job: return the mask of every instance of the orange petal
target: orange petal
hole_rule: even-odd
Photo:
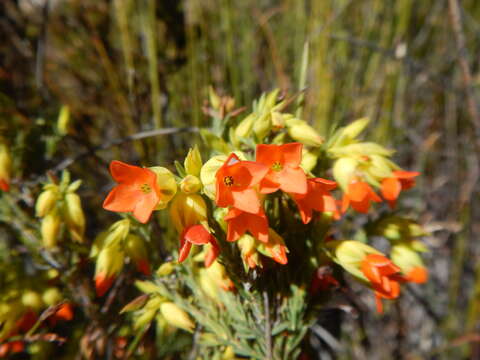
[[[276,177],[274,172],[269,172],[262,180],[260,183],[260,192],[263,194],[267,194],[272,193],[280,189],[280,185],[281,184],[276,181],[275,181],[277,177]]]
[[[360,202],[364,200],[367,196],[369,192],[369,186],[367,183],[358,181],[357,182],[353,182],[348,185],[348,192],[347,192],[349,197],[352,202]]]
[[[138,199],[133,211],[133,215],[138,221],[142,223],[146,223],[149,219],[151,215],[158,203],[159,199],[156,193],[153,191],[147,194],[141,193]]]
[[[178,262],[180,263],[184,261],[188,256],[192,246],[192,243],[188,241],[185,241],[182,237],[181,239],[181,246],[179,252]]]
[[[3,179],[0,179],[0,190],[2,190],[6,192],[8,192],[10,188],[9,182]]]
[[[100,273],[95,276],[95,284],[96,292],[97,296],[101,297],[105,295],[105,293],[109,290],[115,279],[115,275],[108,277],[107,277],[105,273]]]
[[[307,224],[311,221],[313,212],[311,207],[306,199],[298,198],[294,197],[294,199],[297,205],[303,224]]]
[[[233,200],[233,206],[240,210],[254,214],[259,212],[260,208],[260,201],[258,197],[257,192],[253,189],[247,189],[243,191],[236,191],[231,193]]]
[[[361,213],[368,213],[370,206],[370,201],[367,197],[363,200],[358,202],[350,201],[350,204],[352,208]]]
[[[411,282],[418,283],[425,283],[428,279],[428,271],[426,268],[422,267],[413,267],[407,275],[407,280]]]
[[[142,192],[138,189],[138,190],[133,186],[129,185],[121,184],[113,188],[107,196],[103,203],[103,208],[107,210],[118,212],[128,212],[133,211],[135,207],[139,197],[142,196]]]
[[[110,172],[114,180],[119,183],[131,183],[138,179],[142,180],[146,177],[147,171],[151,172],[154,176],[154,173],[147,169],[142,168],[137,166],[127,164],[117,160],[115,160],[110,163]]]
[[[136,262],[136,266],[137,270],[147,276],[150,276],[151,274],[151,269],[148,260],[144,259],[140,259]]]
[[[217,180],[216,187],[216,198],[215,200],[218,207],[226,207],[232,205],[233,205],[233,198],[231,189],[223,184],[223,179],[220,181]]]
[[[268,173],[269,169],[268,167],[260,163],[255,162],[251,161],[243,161],[245,162],[241,162],[242,166],[246,168],[250,174],[251,175],[251,179],[249,185],[250,186],[254,186],[260,183],[260,182],[265,176]]]
[[[297,167],[300,165],[302,158],[302,150],[303,146],[302,144],[297,142],[292,142],[294,143],[288,143],[280,146],[280,150],[282,153],[284,160],[284,165],[286,166]]]
[[[307,180],[310,182],[311,182],[316,185],[318,184],[321,185],[322,189],[326,191],[329,191],[334,189],[337,187],[337,183],[334,181],[329,180],[321,178],[312,178]]]
[[[387,178],[382,181],[381,186],[381,193],[384,198],[389,201],[395,201],[398,197],[402,189],[402,187],[400,181],[396,178]]]
[[[411,179],[420,175],[420,172],[410,171],[396,170],[398,171],[393,171],[394,178],[395,177],[401,179]]]
[[[182,238],[187,242],[197,245],[201,245],[209,243],[211,240],[212,235],[206,230],[204,226],[199,224],[200,225],[195,225],[187,227],[182,233]]]
[[[272,144],[258,144],[256,148],[256,161],[267,166],[268,168],[276,162],[283,163],[283,158],[280,146]]]
[[[283,169],[279,178],[280,186],[281,190],[288,193],[305,194],[307,193],[307,178],[305,172],[300,168],[293,168],[288,166]]]
[[[205,256],[204,265],[207,268],[211,266],[218,256],[220,252],[220,249],[214,237],[212,235],[210,243],[212,245]]]
[[[375,299],[377,311],[380,314],[384,313],[383,312],[383,306],[381,298],[376,292],[375,295]]]

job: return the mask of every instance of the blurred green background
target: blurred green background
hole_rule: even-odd
[[[222,94],[234,96],[237,106],[248,106],[263,92],[277,87],[292,94],[305,90],[303,117],[327,137],[334,128],[364,116],[371,118],[370,139],[397,150],[396,160],[403,168],[423,172],[416,188],[405,203],[433,235],[426,239],[428,247],[427,262],[431,276],[428,285],[409,288],[391,311],[382,317],[370,313],[345,315],[339,354],[340,358],[370,359],[381,358],[480,358],[480,233],[478,180],[480,148],[478,105],[480,34],[480,2],[476,0],[393,0],[178,0],[4,0],[0,2],[0,133],[13,148],[16,184],[23,187],[25,202],[33,201],[27,187],[39,184],[47,169],[59,169],[67,165],[74,175],[85,180],[82,196],[90,218],[88,233],[92,234],[111,215],[97,211],[109,186],[107,163],[113,158],[144,164],[167,164],[183,156],[189,145],[199,140],[190,133],[151,137],[138,141],[116,141],[136,133],[163,128],[207,125],[201,108],[207,99],[209,84]],[[67,105],[71,113],[71,131],[63,137],[56,127],[60,109]]]

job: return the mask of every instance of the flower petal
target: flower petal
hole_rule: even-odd
[[[283,164],[286,166],[297,167],[300,165],[302,158],[302,150],[303,146],[302,144],[297,142],[292,142],[294,143],[288,143],[280,146],[280,150],[282,154],[284,159]]]
[[[283,163],[283,159],[281,151],[280,146],[271,144],[258,144],[256,148],[256,161],[267,166],[267,167],[271,167],[275,162]]]
[[[280,186],[281,190],[288,193],[293,193],[302,195],[307,193],[307,178],[305,172],[300,168],[293,168],[288,166],[283,169],[279,178]]]
[[[133,183],[133,182],[145,180],[146,177],[148,177],[149,170],[136,166],[127,164],[117,160],[115,160],[110,163],[110,172],[114,180],[119,183]]]
[[[236,191],[231,193],[233,200],[233,206],[240,210],[254,214],[259,212],[260,208],[260,201],[257,192],[252,188],[241,191]]]
[[[402,187],[400,181],[396,178],[387,178],[382,181],[381,186],[381,193],[382,195],[386,200],[393,201],[397,199],[401,191]]]
[[[159,202],[159,198],[156,192],[151,192],[147,194],[141,194],[138,199],[135,207],[133,211],[133,215],[138,221],[142,223],[146,223],[149,219],[152,213]]]
[[[107,210],[118,212],[128,212],[133,211],[135,207],[139,197],[142,196],[141,191],[130,185],[119,184],[110,191],[103,203],[103,208]]]
[[[188,227],[183,231],[182,236],[185,241],[189,242],[196,245],[200,245],[209,243],[211,240],[212,235],[207,231],[203,225],[197,224],[199,225],[195,225]]]

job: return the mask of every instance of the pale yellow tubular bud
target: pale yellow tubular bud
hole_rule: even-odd
[[[50,287],[44,291],[42,295],[42,299],[45,304],[45,305],[50,306],[55,305],[59,303],[63,300],[63,298],[62,294],[58,288],[54,287]]]
[[[221,103],[221,98],[216,92],[212,86],[209,86],[209,100],[211,105],[213,109],[218,110],[220,109]]]
[[[233,285],[227,274],[224,266],[217,261],[214,261],[209,267],[205,269],[208,276],[216,285],[224,290],[226,290],[230,289]]]
[[[271,92],[266,95],[262,110],[267,110],[267,111],[274,107],[277,101],[278,95],[280,91],[278,88],[271,91]]]
[[[268,135],[272,128],[271,114],[269,113],[264,113],[258,117],[255,121],[253,125],[253,130],[258,140],[261,141]]]
[[[63,105],[60,110],[60,112],[57,121],[57,128],[58,132],[60,135],[64,135],[68,134],[69,130],[70,120],[70,110],[68,106],[67,105]]]
[[[216,283],[208,274],[206,270],[208,270],[203,268],[199,270],[198,282],[200,287],[205,294],[207,296],[213,300],[214,300],[219,303],[219,298],[218,293],[219,289],[217,284]]]
[[[161,304],[165,302],[166,301],[165,298],[164,298],[160,296],[151,296],[151,297],[147,302],[144,307],[146,309],[154,309],[158,310],[160,308]]]
[[[175,267],[174,263],[172,262],[165,262],[157,269],[156,274],[156,275],[160,277],[169,275],[174,271]]]
[[[222,355],[222,360],[234,360],[236,359],[234,350],[232,346],[227,346],[223,354]]]
[[[369,155],[370,160],[369,165],[366,170],[370,175],[380,181],[385,178],[392,176],[392,167],[390,166],[391,162],[384,157],[379,155]]]
[[[21,301],[24,306],[28,308],[33,308],[31,309],[37,310],[41,309],[44,305],[41,295],[34,291],[30,290],[27,290],[22,293]]]
[[[286,123],[285,119],[282,113],[274,111],[272,111],[271,114],[271,119],[272,125],[274,129],[280,129],[285,127]]]
[[[192,332],[195,327],[194,323],[189,316],[185,311],[175,304],[171,302],[165,302],[160,305],[160,314],[164,317],[168,324],[187,331]]]
[[[108,234],[109,234],[108,231],[102,231],[102,232],[98,234],[95,238],[91,248],[89,256],[93,258],[97,257],[100,251],[104,246],[105,240],[106,239]]]
[[[367,118],[366,117],[355,120],[351,123],[342,129],[342,135],[351,139],[355,139],[361,132],[363,132],[366,127],[369,123],[371,121]]]
[[[139,316],[135,318],[134,323],[134,329],[137,330],[141,329],[148,324],[153,320],[157,313],[157,309],[149,309],[141,312]]]
[[[392,155],[395,152],[386,148],[378,144],[371,142],[363,142],[361,143],[354,143],[347,145],[339,147],[333,147],[327,150],[333,155],[337,157],[354,156],[363,156],[378,155],[387,157]]]
[[[353,275],[363,280],[367,280],[363,273],[360,269],[361,263],[368,254],[375,254],[384,255],[374,248],[359,241],[347,240],[342,241],[330,241],[326,243],[326,247],[330,250],[334,261],[344,268],[347,271]]]
[[[307,173],[311,172],[315,167],[317,163],[318,157],[318,155],[314,154],[314,153],[303,148],[302,153],[302,158],[300,166],[303,170]]]
[[[48,249],[54,248],[57,244],[60,230],[61,223],[61,219],[56,210],[54,209],[47,214],[41,221],[41,228],[42,242],[44,247]]]
[[[67,188],[67,192],[76,192],[81,185],[82,184],[82,180],[78,179],[70,184]]]
[[[12,162],[10,154],[8,148],[5,144],[0,144],[0,181],[3,181],[8,185],[10,181],[11,167]]]
[[[256,113],[251,113],[241,121],[238,125],[235,130],[235,137],[238,138],[246,138],[251,135],[253,128],[254,123],[257,117]]]
[[[191,148],[188,153],[184,161],[184,166],[187,173],[187,174],[196,176],[197,178],[200,174],[200,172],[202,165],[202,160],[200,152],[197,146],[196,145],[193,149]]]
[[[180,183],[180,188],[183,193],[188,194],[193,194],[199,192],[201,189],[202,185],[199,178],[197,176],[191,175],[187,175]]]
[[[159,210],[163,209],[167,206],[169,201],[173,198],[177,191],[177,186],[176,181],[174,176],[167,168],[161,167],[149,167],[148,169],[152,171],[156,174],[157,178],[157,182],[160,192],[160,199],[157,205],[156,209]]]
[[[149,294],[154,294],[159,293],[160,289],[161,290],[154,282],[150,281],[142,281],[139,280],[135,281],[135,287],[136,287],[141,291],[144,293]]]
[[[107,233],[103,239],[98,239],[101,240],[101,244],[102,248],[106,247],[117,246],[125,239],[128,234],[130,230],[130,220],[124,219],[114,223],[108,230]]]
[[[170,215],[173,223],[179,233],[186,227],[194,225],[206,220],[207,216],[207,206],[204,200],[200,195],[196,194],[187,195],[180,192],[174,199],[170,208]]]
[[[67,226],[74,241],[82,242],[84,237],[85,225],[85,218],[81,203],[81,199],[77,194],[72,192],[65,195],[65,200],[64,215],[67,225]]]
[[[139,236],[135,234],[130,234],[126,237],[124,245],[124,249],[126,253],[130,258],[136,262],[139,261],[148,259],[148,253],[144,239]]]
[[[400,267],[403,273],[408,274],[413,268],[418,267],[424,267],[423,261],[420,256],[412,247],[405,243],[406,244],[402,243],[392,246],[390,256],[393,263]]]
[[[333,176],[335,180],[339,185],[343,191],[346,191],[348,186],[355,176],[357,169],[358,161],[352,158],[344,157],[346,158],[341,158],[336,161],[333,166]]]
[[[245,267],[245,269],[252,268],[257,266],[262,267],[262,265],[259,254],[257,251],[257,242],[250,234],[246,234],[238,239],[237,244],[241,252],[241,256]]]
[[[227,155],[219,155],[211,158],[202,166],[200,174],[200,178],[203,185],[203,190],[205,194],[211,199],[215,199],[216,185],[216,180],[215,175],[219,168],[223,165],[227,158]]]
[[[286,121],[289,136],[293,139],[302,143],[306,145],[311,146],[317,147],[323,145],[324,139],[319,135],[317,131],[306,122],[301,120],[296,119],[292,119]]]
[[[100,251],[96,261],[95,275],[102,274],[107,278],[116,275],[121,272],[124,264],[124,253],[119,246],[109,246],[105,247]]]
[[[47,213],[51,211],[59,198],[58,186],[54,186],[44,190],[38,197],[36,203],[35,210],[36,208],[36,215],[39,217],[44,217]]]

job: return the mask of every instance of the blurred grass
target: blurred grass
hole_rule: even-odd
[[[275,87],[293,93],[306,88],[302,115],[326,135],[335,127],[366,115],[373,120],[372,136],[375,140],[398,149],[398,161],[404,168],[421,171],[423,175],[418,187],[405,205],[422,214],[421,219],[434,234],[428,239],[431,280],[425,287],[415,289],[425,301],[423,306],[407,293],[400,304],[406,333],[402,344],[396,343],[398,320],[367,315],[370,347],[359,341],[363,331],[352,318],[346,320],[354,333],[344,337],[343,344],[352,358],[390,358],[393,353],[412,358],[437,356],[447,359],[477,356],[479,342],[468,335],[480,333],[480,306],[479,227],[478,157],[460,69],[457,65],[458,54],[450,22],[447,0],[412,1],[350,0],[305,1],[301,0],[163,0],[67,0],[52,1],[49,11],[42,11],[41,2],[3,0],[0,6],[0,131],[14,147],[15,156],[32,165],[18,169],[17,177],[34,179],[65,158],[115,138],[121,138],[136,132],[162,127],[203,126],[206,118],[200,111],[210,85],[235,97],[238,106],[249,105],[256,96]],[[197,140],[191,135],[178,135],[128,143],[75,163],[71,169],[93,186],[84,191],[93,206],[101,203],[102,186],[107,184],[105,163],[114,158],[147,164],[161,162],[170,163],[184,153],[186,146]],[[466,0],[461,2],[469,65],[473,72],[473,91],[479,92],[480,1]],[[53,128],[61,105],[70,106],[74,122],[72,135],[56,141]],[[54,146],[51,158],[40,158],[46,146]],[[430,310],[439,315],[439,323],[428,316]],[[310,51],[305,59],[305,43]]]

